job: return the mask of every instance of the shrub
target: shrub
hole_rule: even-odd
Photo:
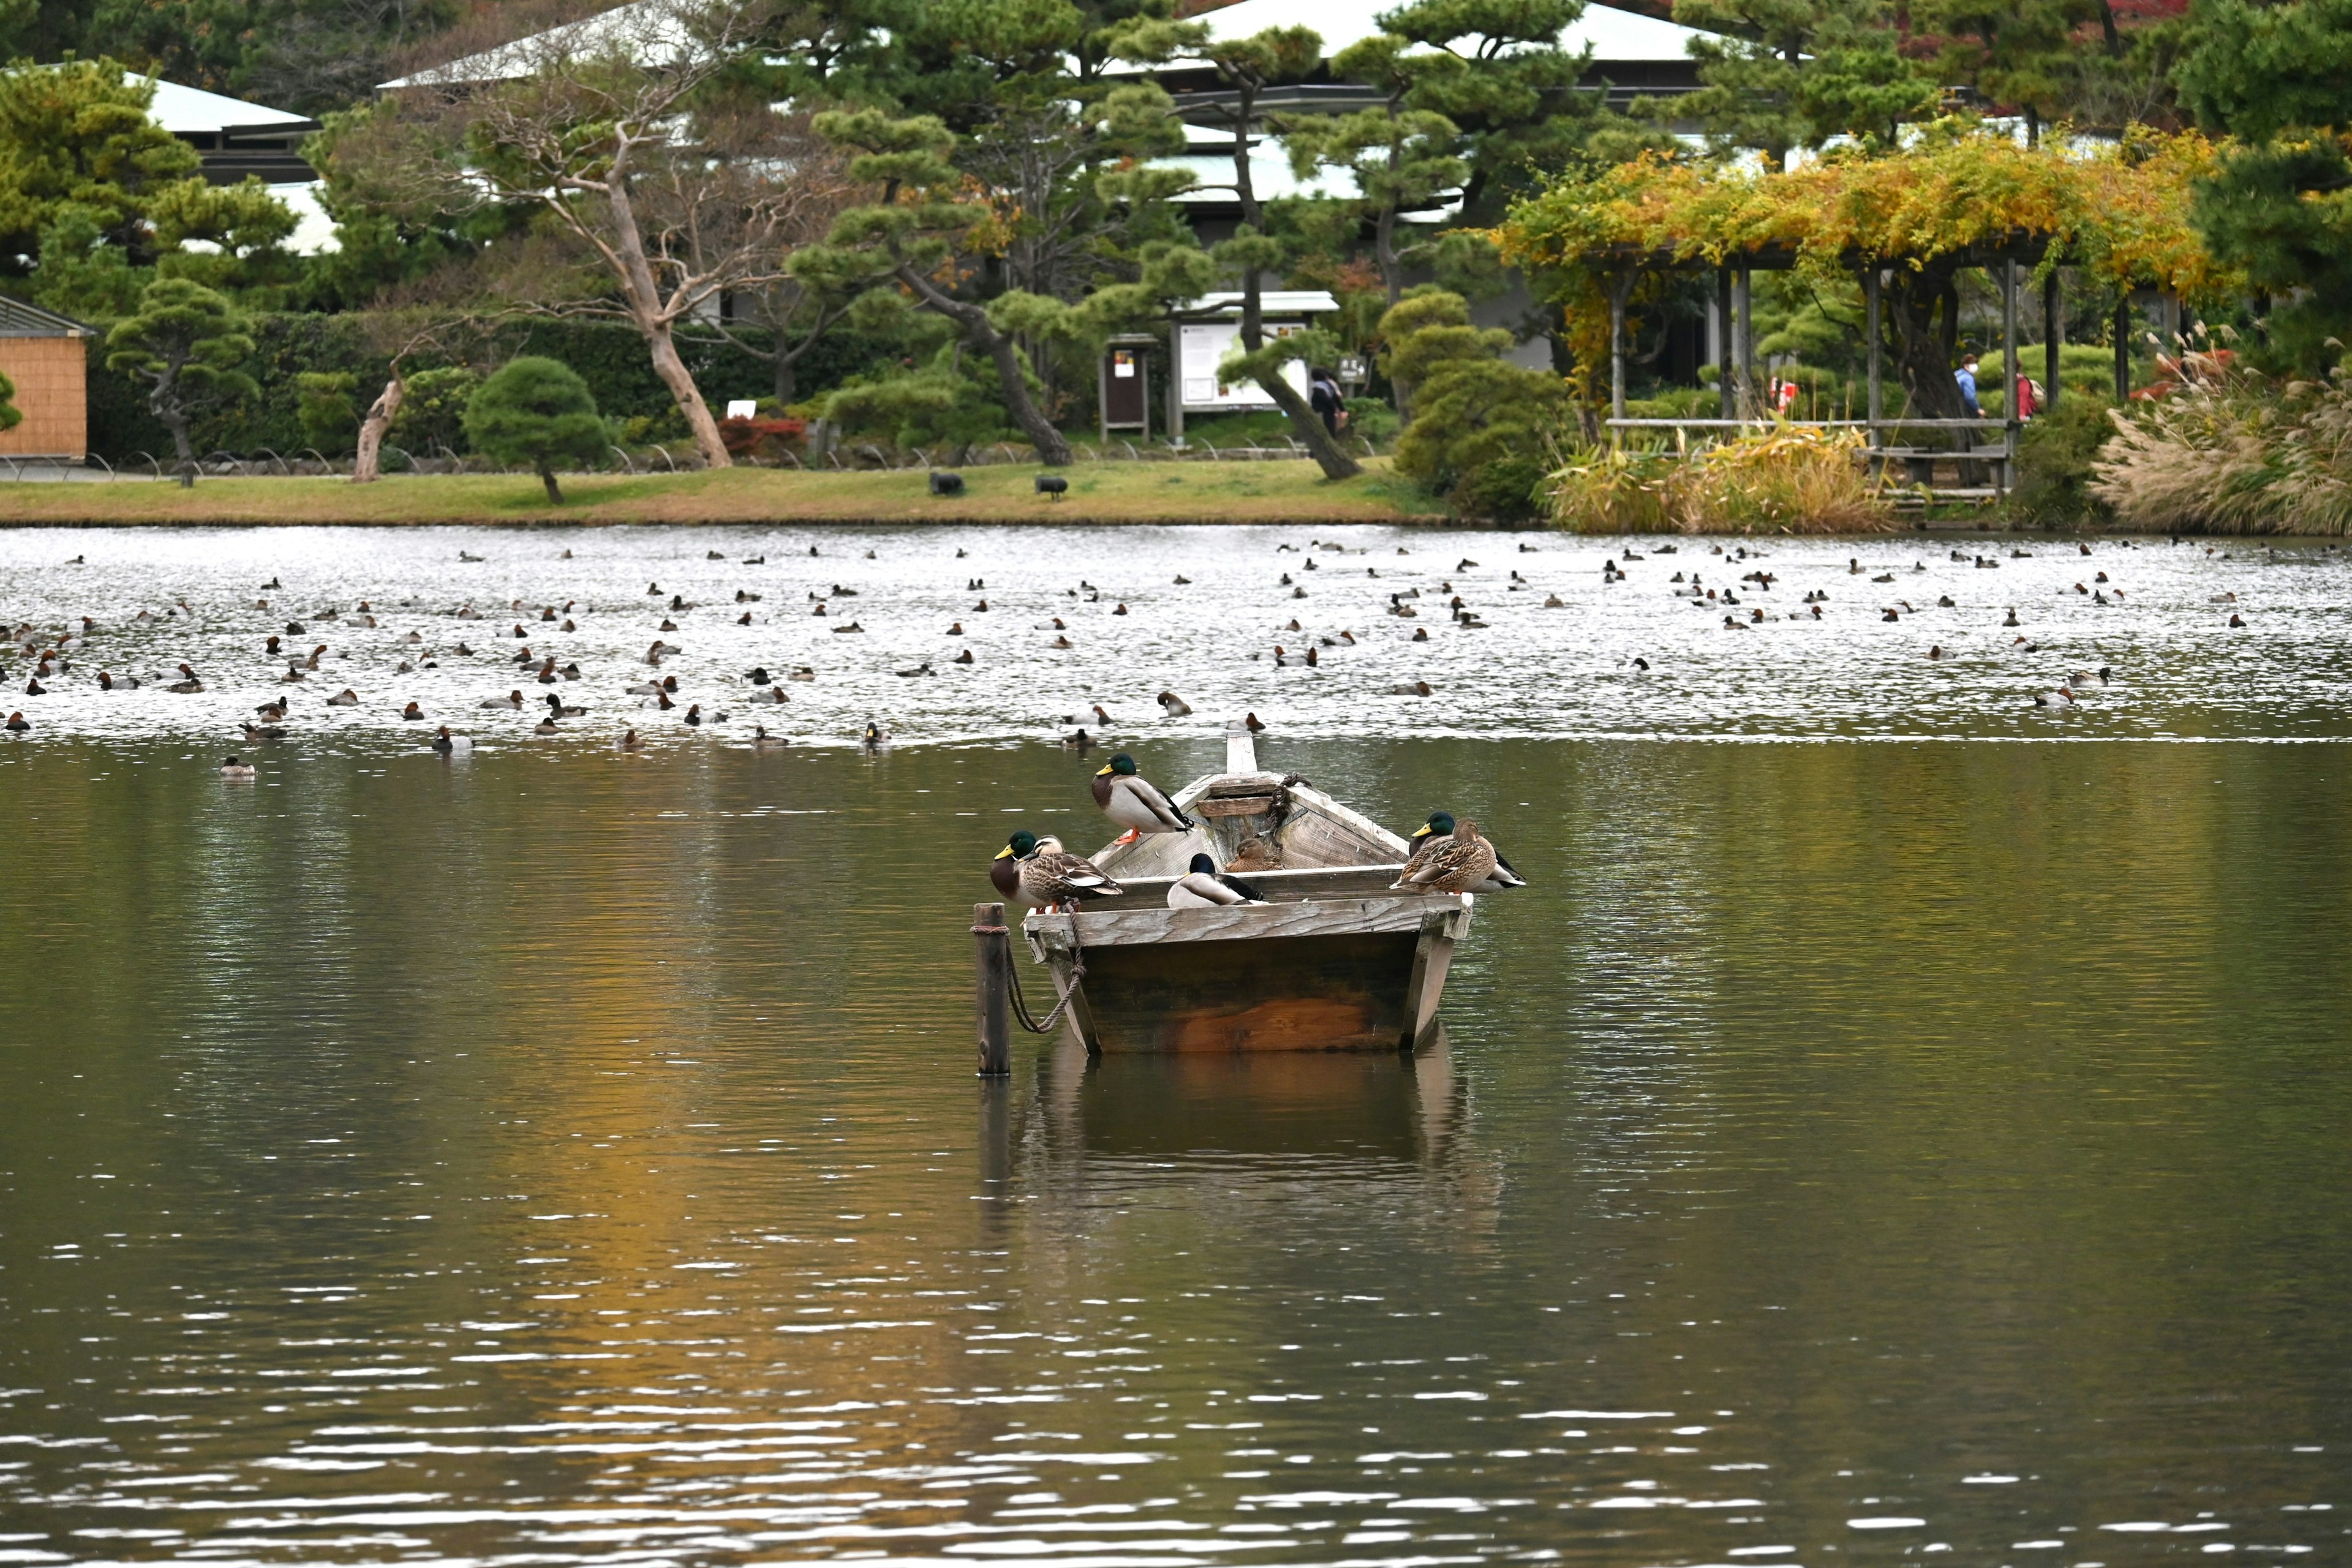
[[[2280,384],[2251,373],[2223,368],[2208,355],[2186,356],[2189,374],[2167,395],[2111,416],[2116,430],[2094,462],[2090,492],[2111,506],[2119,521],[2137,529],[2255,533],[2345,534],[2352,526],[2352,396],[2335,381],[2294,381]]]
[[[1510,364],[1497,357],[1511,342],[1510,332],[1470,326],[1466,301],[1458,294],[1425,287],[1413,291],[1383,317],[1380,331],[1390,345],[1384,366],[1392,380],[1410,386],[1412,417],[1396,444],[1396,469],[1453,501],[1457,512],[1505,522],[1532,517],[1538,510],[1545,444],[1568,412],[1568,387],[1559,376]]]
[[[482,383],[482,376],[470,367],[459,365],[425,369],[404,376],[401,406],[389,429],[390,440],[415,457],[429,458],[441,448],[457,454],[466,450],[465,415],[470,400]]]
[[[610,438],[585,381],[556,360],[524,355],[509,362],[483,383],[467,405],[465,419],[467,435],[476,447],[502,462],[531,464],[541,479],[551,505],[563,500],[551,465],[561,458],[593,464],[603,458]]]
[[[1672,454],[1653,450],[1603,446],[1589,449],[1557,467],[1546,479],[1546,510],[1555,525],[1577,532],[1613,534],[1666,532],[1675,530],[1665,500],[1670,479],[1682,459]]]
[[[344,455],[356,447],[358,416],[351,395],[357,384],[357,377],[350,372],[307,372],[297,374],[299,426],[308,445],[329,457]]]
[[[2107,520],[2112,514],[2104,501],[2091,492],[2093,467],[2104,442],[2113,432],[2107,402],[2068,388],[2056,409],[2028,422],[2021,437],[2016,486],[2008,498],[2008,510],[2015,521],[2047,526],[2068,526]]]
[[[1857,431],[1827,432],[1801,426],[1773,426],[1680,457],[1665,453],[1601,452],[1563,463],[1546,480],[1546,508],[1557,526],[1581,532],[1651,531],[1856,533],[1891,531],[1895,522],[1882,483],[1868,473],[1862,456],[1864,442]]]

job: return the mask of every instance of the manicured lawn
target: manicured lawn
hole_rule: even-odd
[[[803,472],[745,468],[659,476],[564,476],[565,505],[549,506],[537,479],[525,475],[394,476],[363,487],[338,479],[204,479],[190,489],[146,479],[102,483],[0,483],[0,524],[354,524],[866,522],[1198,522],[1439,521],[1444,510],[1375,458],[1362,476],[1333,485],[1307,461],[1214,463],[1085,462],[1066,470],[1069,492],[1058,502],[1034,491],[1034,467],[1011,466],[965,469],[963,496],[933,498],[924,471]]]

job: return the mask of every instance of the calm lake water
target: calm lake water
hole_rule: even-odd
[[[751,629],[706,552],[760,552],[758,535],[0,533],[0,617],[102,624],[0,756],[10,919],[0,926],[0,1562],[646,1563],[817,1558],[1125,1564],[1362,1563],[2147,1564],[2222,1556],[2352,1559],[2352,829],[2342,552],[2033,542],[1995,569],[1948,561],[1946,539],[1776,549],[1773,615],[1825,588],[1833,617],[1734,634],[1670,595],[1674,569],[1729,584],[1755,564],[1651,554],[1603,591],[1601,542],[1360,531],[1346,564],[1481,560],[1483,633],[1363,611],[1313,670],[1269,664],[1281,570],[1321,594],[1275,531],[870,536],[781,537]],[[971,1078],[970,906],[1013,825],[1101,842],[1081,760],[1037,739],[1100,699],[1148,773],[1171,786],[1221,764],[1216,720],[1245,705],[1274,723],[1260,754],[1399,827],[1439,805],[1477,816],[1534,886],[1486,900],[1447,990],[1445,1045],[1423,1056],[1100,1061],[1023,1037],[1009,1085]],[[470,702],[516,682],[488,659],[396,673],[408,621],[336,632],[355,672],[278,686],[252,596],[350,612],[362,595],[509,604],[522,582],[454,555],[512,557],[576,605],[585,732],[545,741]],[[1844,565],[1857,552],[1961,591],[2050,577],[2020,608],[2042,651],[2009,653],[1972,625],[1959,661],[1926,661]],[[800,626],[837,569],[865,625],[930,626],[989,591],[1002,631],[961,673],[898,679],[894,649]],[[734,712],[732,742],[625,705],[652,601],[578,611],[674,578],[700,609],[669,668]],[[871,710],[915,744],[743,749],[742,655],[819,667],[785,708],[800,738],[839,742]],[[1213,604],[1111,638],[1115,567],[1171,578],[1181,563]],[[216,776],[224,729],[281,690],[302,700],[252,784]],[[1029,628],[1079,578],[1104,585],[1064,666]],[[466,713],[474,756],[436,757],[390,699]],[[2070,721],[2024,700],[2095,655],[2114,674]],[[96,668],[206,672],[206,693],[96,692]],[[1414,654],[1454,660],[1418,705],[1383,695]],[[2105,568],[2134,609],[2084,606],[2071,582]],[[946,588],[888,585],[895,540]],[[553,580],[564,546],[597,564],[608,591]],[[1200,710],[1163,723],[1150,700],[1165,684]],[[646,754],[609,747],[624,722],[656,734]],[[417,617],[443,649],[474,627]]]

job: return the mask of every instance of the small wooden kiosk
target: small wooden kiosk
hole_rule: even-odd
[[[13,298],[0,297],[0,370],[15,386],[14,403],[25,416],[15,427],[0,432],[0,456],[21,460],[36,458],[80,464],[88,455],[87,372],[88,344],[91,328]]]

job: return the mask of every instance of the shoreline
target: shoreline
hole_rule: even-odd
[[[559,475],[566,501],[551,506],[537,478],[526,474],[393,475],[363,486],[340,477],[205,478],[185,489],[168,480],[25,481],[0,485],[0,526],[332,525],[439,526],[1003,524],[1394,523],[1445,526],[1454,523],[1444,504],[1389,472],[1386,459],[1375,459],[1354,479],[1327,482],[1310,462],[1078,464],[1062,471],[1069,489],[1061,500],[1035,492],[1033,464],[966,468],[961,496],[931,496],[929,470],[796,471],[746,468],[664,475]]]

